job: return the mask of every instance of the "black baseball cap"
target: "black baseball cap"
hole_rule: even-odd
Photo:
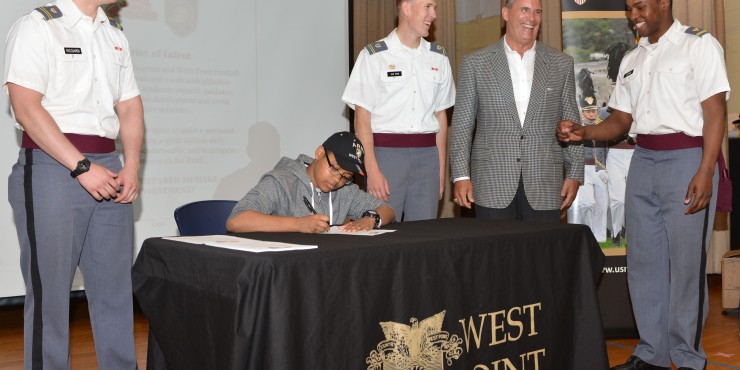
[[[338,165],[343,169],[364,176],[364,147],[358,138],[352,133],[345,131],[338,132],[329,137],[322,145],[325,151],[334,153],[335,159]]]

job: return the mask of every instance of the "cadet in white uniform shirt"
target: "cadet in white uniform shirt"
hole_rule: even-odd
[[[110,21],[99,5],[115,3],[115,0],[59,0],[46,6],[35,9],[15,23],[9,32],[5,56],[4,87],[10,98],[17,127],[23,130],[22,147],[9,179],[9,195],[21,248],[21,268],[26,286],[24,312],[24,369],[69,369],[69,305],[71,282],[78,265],[84,277],[99,369],[137,369],[133,333],[133,312],[130,268],[133,255],[133,202],[139,194],[139,165],[144,132],[142,103],[134,76],[128,42],[117,23]],[[120,135],[124,157],[123,166],[116,150],[115,139]]]
[[[436,16],[436,0],[397,0],[399,26],[385,38],[369,45],[360,52],[342,98],[355,112],[355,130],[366,150],[367,191],[393,206],[398,220],[407,221],[436,218],[438,205],[443,193],[447,152],[447,122],[446,109],[454,105],[455,91],[451,67],[444,48],[422,38],[429,35],[429,29]]]
[[[726,103],[730,89],[725,66],[723,50],[717,40],[702,29],[683,26],[671,16],[672,0],[627,0],[627,12],[641,37],[639,45],[622,59],[617,82],[609,104],[613,113],[600,125],[584,127],[570,122],[561,122],[558,131],[560,140],[607,140],[619,137],[628,131],[638,137],[627,180],[626,213],[628,281],[632,304],[640,339],[632,357],[612,370],[644,369],[670,369],[671,362],[679,369],[706,369],[707,360],[701,342],[708,306],[706,275],[706,255],[714,219],[718,178],[717,163],[722,139],[726,132]]]

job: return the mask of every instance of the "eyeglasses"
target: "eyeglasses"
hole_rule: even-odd
[[[344,182],[345,184],[349,184],[353,182],[353,178],[350,176],[343,175],[341,171],[333,164],[329,158],[329,154],[327,151],[325,155],[329,166],[327,168],[328,172],[333,176],[339,176],[340,178],[340,182]]]

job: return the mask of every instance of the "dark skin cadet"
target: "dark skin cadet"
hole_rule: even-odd
[[[726,107],[725,92],[714,95],[701,102],[704,121],[703,130],[703,152],[700,166],[688,186],[684,201],[687,206],[684,214],[693,214],[709,206],[712,194],[712,180],[725,131]],[[650,43],[655,43],[663,36],[673,23],[670,0],[627,0],[627,15],[630,21],[634,24],[641,38],[647,37]],[[632,114],[614,109],[609,117],[599,125],[591,126],[584,126],[568,121],[561,121],[558,126],[557,133],[558,139],[563,142],[589,140],[612,140],[627,134],[633,121]]]

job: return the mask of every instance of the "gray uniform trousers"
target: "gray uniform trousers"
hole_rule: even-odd
[[[131,204],[118,204],[111,201],[97,202],[70,174],[69,170],[39,149],[21,149],[18,161],[13,167],[9,180],[9,200],[12,208],[21,248],[21,268],[26,287],[24,311],[24,369],[69,369],[69,304],[71,283],[78,264],[84,277],[99,369],[133,369],[137,368],[134,348],[132,292],[130,271],[133,257],[133,209]],[[90,160],[115,172],[121,171],[121,163],[117,153],[102,154],[86,154]]]
[[[713,197],[708,208],[691,215],[683,214],[687,206],[684,202],[688,185],[695,174],[701,161],[702,148],[656,151],[640,148],[639,143],[634,152],[627,179],[626,200],[627,260],[629,289],[640,339],[634,354],[644,361],[657,366],[669,367],[672,360],[677,367],[687,367],[693,369],[705,369],[706,356],[701,345],[701,337],[708,308],[707,288],[705,268],[706,262],[706,251],[709,245],[715,213],[718,173],[716,169],[713,180]]]
[[[436,219],[439,202],[439,156],[437,147],[413,147],[409,148],[387,147],[374,147],[376,159],[381,170],[388,182],[390,189],[389,203],[396,213],[396,221],[410,221],[432,219]]]

